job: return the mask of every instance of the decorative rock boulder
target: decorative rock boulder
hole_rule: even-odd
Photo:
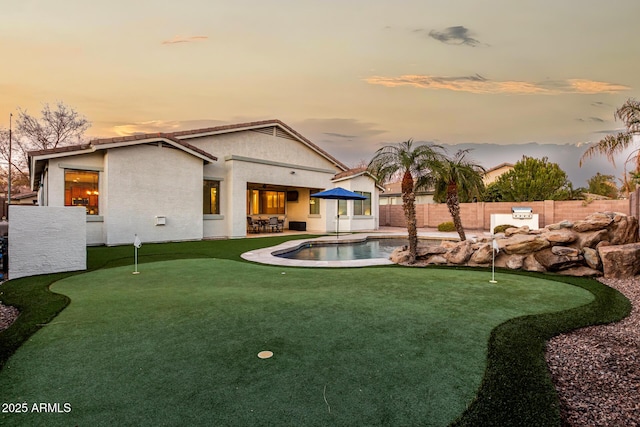
[[[553,252],[553,248],[549,248],[535,252],[534,257],[547,271],[557,271],[582,265],[583,257],[579,256],[557,255]]]
[[[538,262],[535,258],[534,254],[530,254],[525,257],[523,264],[523,269],[527,271],[538,272],[544,272],[546,271],[545,267]]]
[[[575,225],[574,224],[573,222],[566,220],[564,220],[560,222],[555,224],[552,224],[547,227],[545,227],[549,230],[559,230],[565,228],[571,228]]]
[[[509,237],[516,234],[529,234],[531,230],[530,230],[529,226],[523,226],[521,227],[513,227],[506,229],[504,233],[506,237]]]
[[[585,247],[594,248],[600,243],[604,241],[608,241],[609,237],[608,238],[609,233],[605,228],[604,230],[600,230],[588,233],[581,234],[578,239],[578,245],[581,247]]]
[[[444,258],[450,263],[459,265],[467,262],[473,253],[472,242],[468,240],[466,240],[459,243],[446,254],[445,253]]]
[[[529,230],[528,227],[510,228],[503,234],[496,234],[495,241],[500,250],[495,259],[495,267],[543,272],[549,271],[578,276],[598,276],[604,272],[605,277],[621,278],[633,276],[640,273],[640,251],[638,219],[616,212],[600,212],[589,215],[584,220],[575,222],[563,221],[538,230]],[[436,264],[485,266],[493,261],[493,247],[491,239],[484,237],[475,242],[467,241],[462,242],[444,241],[438,246],[419,246],[417,258],[421,263]],[[407,247],[396,249],[391,257],[392,262],[407,263],[409,258]]]
[[[578,239],[578,235],[574,232],[565,228],[563,229],[553,230],[549,231],[544,234],[545,238],[552,244],[568,244],[573,242]]]
[[[621,278],[632,277],[640,272],[640,243],[633,243],[624,245],[617,245],[599,246],[598,253],[602,262],[602,265],[605,278]]]
[[[493,249],[491,243],[481,243],[475,252],[471,255],[470,259],[470,263],[477,264],[487,264],[492,262],[493,256]]]
[[[575,222],[573,228],[574,231],[579,232],[584,232],[603,229],[613,222],[613,218],[605,213],[595,213],[590,215],[584,220]]]
[[[524,263],[525,255],[512,255],[507,259],[506,263],[506,267],[513,270],[517,270],[522,268]]]
[[[539,236],[531,235],[514,235],[507,239],[499,240],[498,243],[499,247],[504,249],[507,254],[526,254],[540,250],[548,247],[551,245],[549,241]]]
[[[404,264],[408,262],[409,262],[410,257],[409,250],[408,252],[406,245],[405,247],[401,247],[394,249],[389,258],[392,262],[399,264]]]
[[[622,245],[636,242],[638,239],[639,230],[638,221],[636,218],[617,213],[618,214],[614,214],[613,221],[609,228],[609,242],[614,245]]]
[[[583,255],[588,267],[592,268],[597,270],[601,268],[600,258],[596,249],[585,247],[583,250]]]
[[[584,266],[577,266],[579,267],[574,267],[559,271],[558,270],[558,274],[571,276],[584,277],[594,277],[603,276],[601,271]]]

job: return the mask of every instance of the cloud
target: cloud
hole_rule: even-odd
[[[534,94],[554,95],[563,94],[582,94],[615,93],[632,89],[628,86],[612,83],[581,79],[573,79],[537,82],[515,81],[492,81],[478,74],[473,75],[454,77],[449,76],[405,75],[398,77],[372,76],[365,79],[366,83],[388,87],[411,86],[424,89],[438,89],[473,93],[478,94],[515,94],[519,95]]]
[[[600,123],[605,122],[605,120],[598,117],[591,116],[593,117],[583,118],[578,118],[577,120],[581,122],[596,122]]]
[[[175,36],[171,39],[169,40],[165,40],[160,43],[164,45],[166,44],[170,44],[187,43],[192,42],[203,41],[208,39],[208,36],[190,36],[186,37],[180,36]]]
[[[352,139],[356,137],[356,135],[349,135],[337,133],[330,132],[326,132],[323,134],[332,137],[334,137],[348,139]]]
[[[137,134],[156,133],[167,133],[185,130],[199,129],[229,124],[226,122],[215,120],[199,120],[171,121],[153,120],[151,121],[118,124],[113,126],[112,129],[113,133],[119,136],[125,136]]]
[[[354,118],[323,118],[317,119],[311,118],[299,122],[291,123],[293,127],[329,153],[335,156],[347,165],[356,166],[369,161],[378,147],[380,135],[387,133],[387,130],[381,129],[377,123],[364,122]]]
[[[428,34],[428,36],[445,44],[464,45],[475,47],[481,44],[479,41],[471,37],[471,33],[465,26],[452,26],[454,27],[449,27],[442,31],[431,30]]]

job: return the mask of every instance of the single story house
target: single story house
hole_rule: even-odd
[[[483,182],[485,186],[487,186],[497,181],[498,178],[505,173],[506,173],[514,169],[514,165],[510,163],[502,163],[485,171],[485,174],[483,178]]]
[[[371,175],[360,169],[350,170],[341,162],[278,119],[169,133],[147,134],[94,140],[84,144],[30,152],[29,157],[32,189],[38,191],[38,206],[82,206],[86,208],[87,245],[115,245],[132,243],[136,233],[143,242],[154,242],[246,237],[248,217],[279,217],[285,220],[284,229],[290,225],[319,233],[335,232],[337,211],[341,209],[339,229],[343,231],[373,230],[378,228],[379,187]],[[338,186],[363,194],[367,200],[341,202],[312,198],[310,194]]]
[[[383,186],[383,193],[379,197],[380,205],[403,205],[402,196],[402,181],[388,183]],[[434,189],[423,190],[415,191],[415,204],[421,204],[434,203]]]

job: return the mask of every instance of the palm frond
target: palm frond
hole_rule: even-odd
[[[615,160],[614,155],[626,149],[633,141],[633,135],[627,132],[623,132],[615,135],[608,135],[597,143],[589,147],[582,156],[579,163],[581,167],[585,159],[594,157],[597,154],[604,154],[610,162],[615,165]]]

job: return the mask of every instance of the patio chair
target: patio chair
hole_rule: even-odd
[[[259,233],[260,229],[260,224],[258,221],[254,221],[250,216],[247,216],[247,229],[249,233]]]
[[[278,232],[282,231],[277,217],[270,217],[269,220],[269,224],[268,224],[271,229],[271,232]]]

